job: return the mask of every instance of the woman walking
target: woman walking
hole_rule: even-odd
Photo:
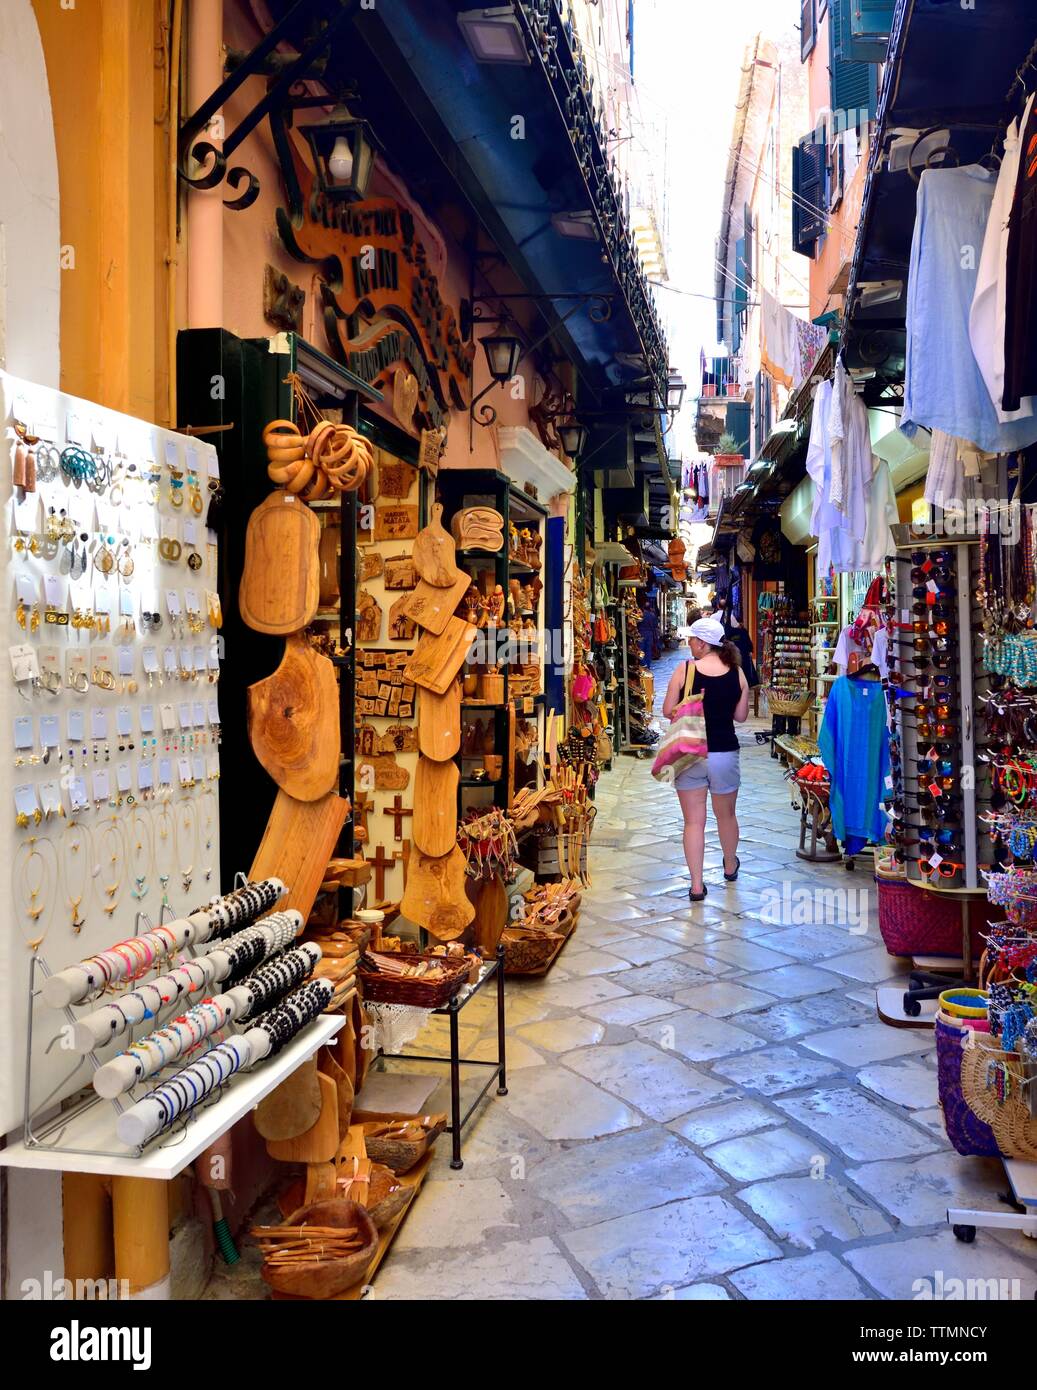
[[[726,638],[722,624],[714,618],[702,618],[691,625],[689,642],[693,660],[679,664],[669,683],[662,711],[669,718],[687,695],[702,693],[708,756],[678,775],[675,783],[684,816],[684,849],[691,876],[690,901],[704,901],[707,892],[703,879],[707,790],[710,794],[723,854],[724,881],[735,882],[740,865],[737,852],[739,835],[736,806],[740,777],[738,738],[734,726],[748,718],[749,691],[736,646]]]

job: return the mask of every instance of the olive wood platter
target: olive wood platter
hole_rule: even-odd
[[[414,790],[414,805],[411,831],[413,843],[420,853],[433,857],[446,856],[456,844],[457,824],[457,791],[460,773],[458,766],[454,761],[437,761],[421,756],[418,761]]]
[[[477,630],[475,626],[457,617],[450,617],[442,634],[436,635],[425,632],[404,669],[405,679],[438,694],[444,694],[458,674],[465,661]]]
[[[460,572],[455,583],[448,588],[439,588],[421,580],[400,605],[400,612],[434,635],[442,634],[471,584],[470,575]]]
[[[281,878],[289,887],[288,895],[278,906],[283,909],[296,908],[308,920],[328,863],[333,856],[346,818],[351,809],[350,801],[331,792],[316,801],[302,802],[279,789],[265,832],[248,875],[253,880],[271,876]]]
[[[435,502],[431,508],[431,519],[415,539],[413,549],[414,568],[419,578],[438,588],[451,588],[457,581],[459,572],[455,560],[456,546],[453,538],[442,525],[443,505]]]
[[[242,619],[253,630],[273,635],[287,635],[305,628],[313,619],[319,606],[320,584],[319,549],[322,528],[316,514],[298,498],[282,490],[271,493],[252,513],[247,524],[243,570],[239,590],[239,606]]]
[[[289,795],[303,802],[315,801],[337,787],[341,751],[338,688],[333,662],[315,651],[302,635],[294,634],[287,639],[281,664],[272,675],[247,688],[247,714],[249,737],[256,758],[278,786]]]
[[[442,695],[427,690],[422,692],[419,702],[418,719],[418,748],[424,757],[437,762],[446,761],[456,756],[460,747],[461,721],[461,684],[455,680]]]
[[[474,910],[465,893],[466,863],[464,854],[456,844],[448,854],[436,859],[416,851],[411,856],[408,876],[401,904],[401,912],[412,921],[425,928],[440,941],[448,941],[460,936],[474,917]]]

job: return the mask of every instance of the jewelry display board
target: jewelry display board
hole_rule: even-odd
[[[139,913],[158,924],[160,914],[182,916],[219,892],[220,609],[215,538],[205,525],[210,494],[218,485],[218,458],[212,446],[74,397],[0,374],[5,420],[1,488],[7,556],[0,611],[8,635],[10,667],[2,689],[9,743],[0,802],[8,807],[9,925],[0,949],[4,1007],[0,1016],[0,1131],[9,1131],[22,1121],[30,960],[37,951],[53,972],[135,933]],[[76,1091],[90,1079],[83,1070],[69,1078],[69,1056],[56,1048],[34,1059],[32,1106]]]

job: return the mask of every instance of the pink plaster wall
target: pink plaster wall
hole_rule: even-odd
[[[236,151],[232,164],[241,163],[260,180],[260,195],[252,206],[241,212],[224,213],[224,327],[241,337],[270,337],[275,332],[263,315],[263,281],[265,264],[272,264],[307,292],[303,323],[303,336],[323,351],[329,350],[317,310],[314,275],[311,268],[289,256],[280,245],[274,215],[282,200],[282,184],[268,124],[264,122]],[[469,295],[469,255],[429,220],[423,209],[410,198],[405,187],[391,172],[376,166],[372,192],[397,198],[412,210],[445,298],[457,314],[461,298]],[[454,412],[451,419],[443,464],[446,468],[497,467],[498,461],[494,429],[474,428],[474,450],[470,454],[467,412]],[[500,425],[528,425],[528,402],[537,399],[541,389],[530,362],[519,366],[525,397],[513,399],[510,387],[497,388],[485,398],[497,410]],[[226,0],[223,31],[228,48],[250,49],[260,34],[245,0]],[[229,104],[225,114],[226,129],[231,129],[262,95],[262,82],[256,79],[246,83]],[[478,350],[474,370],[474,389],[477,394],[490,381],[482,349]],[[383,406],[378,412],[393,421],[391,406]],[[319,108],[304,114],[304,119],[320,119]]]

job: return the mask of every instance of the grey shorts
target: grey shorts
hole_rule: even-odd
[[[737,791],[740,786],[740,750],[719,752],[710,752],[705,760],[700,760],[678,775],[674,784],[676,790],[682,791],[708,787],[709,791],[716,794],[729,794]]]

